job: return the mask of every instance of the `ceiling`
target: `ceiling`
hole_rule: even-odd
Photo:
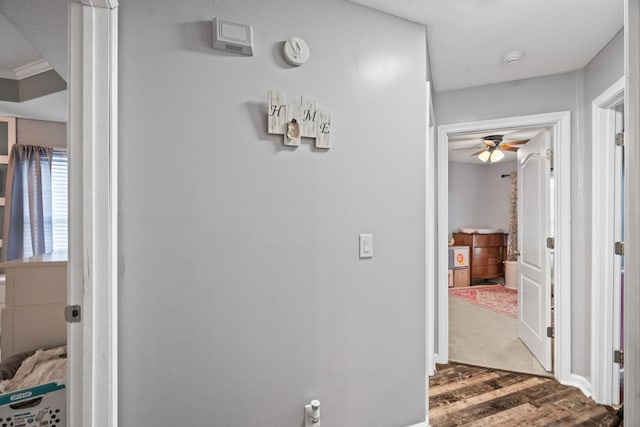
[[[67,0],[0,0],[0,73],[0,78],[18,80],[53,69],[66,81],[67,75],[67,31],[68,9]],[[0,101],[0,115],[67,122],[67,90],[23,102],[14,102]]]
[[[428,47],[434,91],[443,91],[571,71],[583,68],[623,27],[623,0],[349,0],[426,26]],[[501,60],[504,55],[512,50],[522,50],[525,56],[519,62],[508,64]]]
[[[431,71],[434,90],[442,91],[570,71],[583,68],[623,26],[623,0],[349,0],[426,26]],[[67,75],[66,52],[67,26],[66,0],[0,0],[0,71],[14,72],[21,67],[41,61],[40,51],[46,55],[45,59],[65,80]],[[66,118],[66,105],[54,105],[51,99],[45,99],[39,110],[46,111],[48,107],[56,109],[48,115]],[[524,51],[523,60],[507,65],[501,59],[504,54],[515,49]],[[15,113],[11,113],[11,105],[0,105],[0,114],[10,114],[24,117],[24,107]],[[41,99],[31,101],[35,106]]]
[[[24,36],[13,27],[4,15],[0,14],[0,38],[3,42],[0,46],[0,78],[16,78],[16,71],[25,66],[43,60],[42,56],[38,53],[24,37]]]
[[[489,161],[485,163],[479,160],[477,156],[472,156],[472,154],[484,148],[482,142],[482,138],[489,135],[504,135],[503,143],[507,143],[511,141],[529,140],[546,129],[543,127],[535,127],[537,128],[515,129],[498,129],[478,132],[449,135],[449,162],[466,163],[481,165],[490,165]],[[505,156],[500,162],[516,161],[517,155],[515,152],[503,151]]]

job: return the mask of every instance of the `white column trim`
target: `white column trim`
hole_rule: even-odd
[[[626,88],[625,107],[625,220],[625,266],[624,311],[625,368],[624,399],[631,404],[625,405],[624,416],[625,425],[640,425],[640,385],[640,330],[637,326],[640,322],[640,282],[640,149],[640,0],[625,0],[625,12],[624,31]]]
[[[70,168],[69,185],[70,198],[68,303],[82,305],[82,322],[68,324],[68,424],[72,427],[117,427],[117,152],[117,9],[101,7],[72,1],[69,5],[69,108],[68,139]]]
[[[436,195],[437,203],[436,221],[437,225],[436,248],[435,252],[437,263],[436,268],[437,280],[434,285],[437,289],[437,299],[436,303],[438,307],[437,330],[437,352],[434,357],[436,363],[444,364],[448,362],[448,348],[449,336],[448,319],[449,315],[448,298],[448,253],[446,252],[448,244],[448,159],[448,134],[451,128],[446,126],[438,126],[438,136],[436,145],[437,165]]]

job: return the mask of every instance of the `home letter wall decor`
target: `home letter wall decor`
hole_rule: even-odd
[[[330,112],[318,106],[316,98],[308,97],[302,97],[300,104],[286,104],[286,93],[273,90],[268,90],[268,133],[284,135],[284,144],[288,146],[299,146],[301,137],[314,138],[316,148],[330,149]]]

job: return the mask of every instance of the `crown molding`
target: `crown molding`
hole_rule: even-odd
[[[13,69],[4,68],[0,68],[0,78],[2,79],[17,80],[21,80],[44,72],[54,69],[46,60],[42,59],[24,65]]]
[[[18,80],[20,80],[54,69],[46,60],[42,59],[41,60],[35,61],[16,68],[14,72]]]
[[[14,70],[5,68],[0,68],[0,79],[18,80],[18,78]]]

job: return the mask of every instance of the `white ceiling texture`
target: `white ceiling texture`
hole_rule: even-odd
[[[0,0],[0,72],[0,78],[19,80],[54,68],[63,79],[67,80],[67,23],[68,7],[67,0]],[[67,113],[67,103],[66,90],[19,103],[15,102],[0,101],[0,115],[66,122]]]
[[[572,71],[584,68],[599,51],[623,28],[623,0],[349,0],[426,26],[428,49],[434,90],[438,92]],[[531,138],[543,129],[498,129],[481,133],[450,136],[449,161],[483,164],[470,154],[480,149],[482,136],[494,134],[504,135],[504,142]],[[507,64],[503,58],[512,51],[523,51],[521,61]],[[504,161],[515,160],[515,153],[505,152]]]
[[[428,48],[435,91],[443,91],[582,69],[623,27],[623,0],[350,0],[355,2],[426,26]],[[514,50],[524,51],[523,60],[514,64],[507,64],[501,60],[505,54]]]
[[[349,0],[426,26],[433,85],[436,92],[582,69],[623,26],[623,0]],[[0,38],[0,69],[13,71],[43,56],[66,80],[66,0],[0,0]],[[501,58],[512,50],[524,51],[523,59],[515,64],[506,64]],[[8,21],[12,21],[17,28],[12,28]]]

